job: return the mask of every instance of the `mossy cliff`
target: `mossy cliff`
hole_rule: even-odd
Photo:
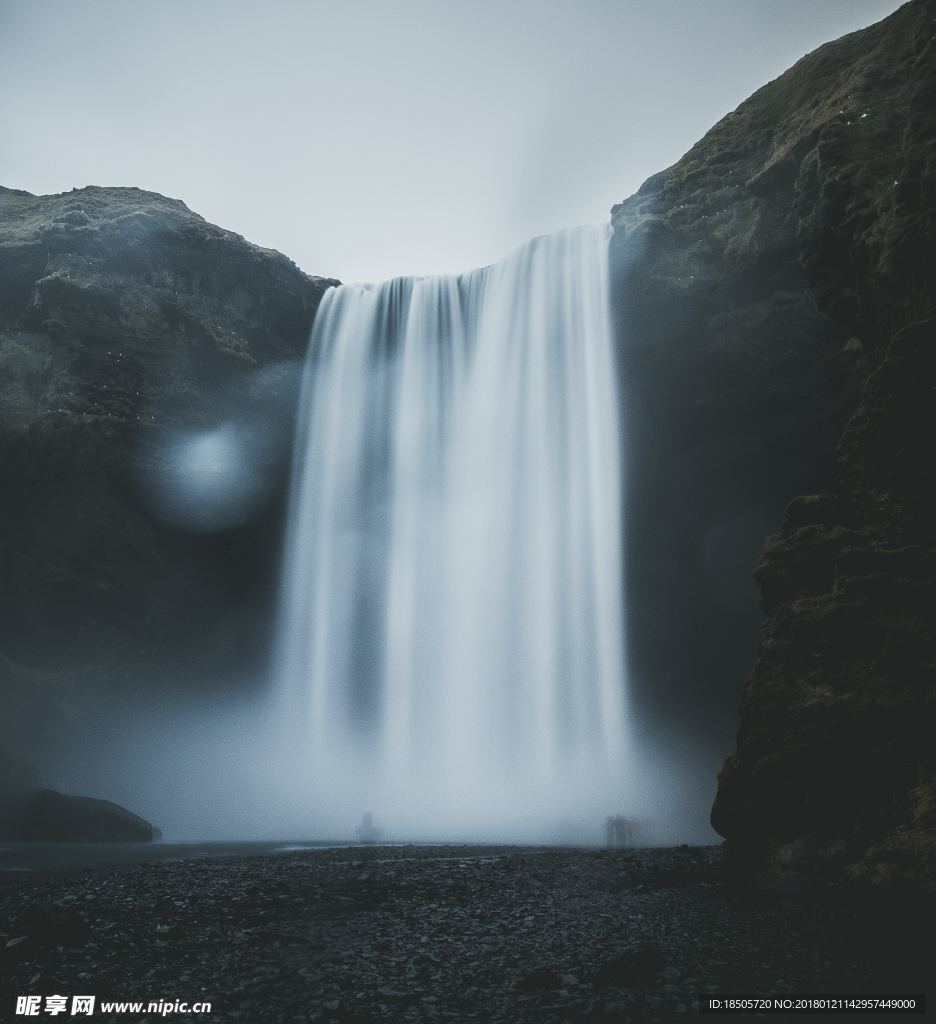
[[[614,269],[625,378],[632,408],[631,591],[645,598],[631,614],[636,675],[650,707],[677,696],[691,717],[728,692],[753,633],[751,616],[718,598],[754,523],[756,536],[775,528],[793,494],[780,533],[768,541],[755,574],[764,613],[755,668],[743,690],[737,748],[723,766],[712,820],[733,851],[756,864],[832,867],[877,875],[932,870],[933,783],[936,680],[934,481],[936,257],[936,3],[913,0],[883,22],[819,48],[724,118],[675,166],[657,175],[614,211]],[[686,677],[697,680],[697,696],[681,701]]]
[[[275,582],[277,541],[297,375],[315,310],[328,281],[307,277],[287,258],[210,224],[180,202],[133,188],[87,188],[48,197],[0,188],[0,576],[0,691],[10,740],[23,754],[35,738],[56,733],[56,719],[100,685],[116,693],[154,678],[181,683],[246,670],[264,654],[269,600]],[[231,419],[262,424],[268,436],[262,465],[249,468],[271,480],[265,502],[248,523],[209,533],[186,531],[156,515],[142,485],[165,461],[164,442],[176,433],[210,428]]]

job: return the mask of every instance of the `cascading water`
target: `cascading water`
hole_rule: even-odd
[[[608,228],[578,228],[535,239],[496,265],[460,276],[397,279],[378,286],[341,286],[326,293],[316,317],[306,366],[293,474],[277,659],[278,705],[302,768],[306,827],[320,834],[346,835],[363,809],[372,809],[396,838],[592,839],[604,815],[621,809],[628,761],[622,645],[621,467],[617,384],[608,303]]]

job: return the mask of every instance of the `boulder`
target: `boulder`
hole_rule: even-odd
[[[15,818],[12,838],[26,842],[149,842],[158,837],[158,831],[147,821],[123,807],[110,801],[86,797],[68,795],[49,789],[43,789],[30,796],[20,808]]]

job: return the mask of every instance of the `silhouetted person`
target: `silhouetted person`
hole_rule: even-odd
[[[637,845],[637,838],[639,830],[638,820],[633,818],[627,818],[627,844],[629,847],[633,847]]]
[[[634,820],[621,815],[614,815],[607,818],[605,823],[607,844],[609,848],[630,848],[634,843],[636,828],[636,824]]]
[[[362,817],[362,821],[356,830],[356,835],[361,843],[370,844],[376,843],[382,835],[382,831],[375,823],[371,812],[365,812]]]

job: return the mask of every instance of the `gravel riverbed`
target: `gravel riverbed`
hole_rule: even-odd
[[[0,1019],[15,1019],[16,996],[95,994],[98,1020],[304,1021],[325,1024],[431,1021],[525,1024],[683,1020],[696,1015],[700,992],[815,993],[925,990],[933,960],[932,905],[909,895],[842,888],[796,887],[770,891],[738,886],[725,872],[720,848],[595,851],[502,847],[413,846],[304,850],[284,853],[0,875]],[[102,1000],[154,1001],[211,1002],[211,1015],[157,1014],[141,1010],[102,1015]]]

